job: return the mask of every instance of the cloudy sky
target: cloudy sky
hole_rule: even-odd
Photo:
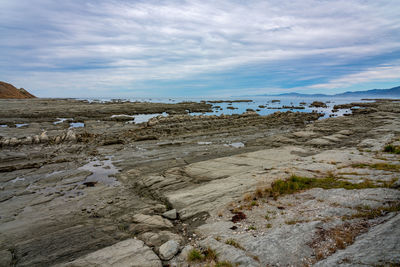
[[[388,88],[400,85],[400,0],[307,0],[219,1],[195,0],[191,1],[75,0],[0,0],[0,80],[28,89],[40,97],[93,97],[176,96],[230,96],[252,94],[269,94],[290,92],[331,94],[351,90],[362,90],[376,88]]]

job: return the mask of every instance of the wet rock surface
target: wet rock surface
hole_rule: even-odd
[[[371,265],[398,264],[398,235],[387,236],[388,232],[398,233],[397,217],[400,196],[397,184],[399,176],[399,154],[382,152],[386,144],[400,142],[400,102],[378,101],[362,108],[373,112],[356,112],[349,116],[318,120],[321,116],[316,113],[278,112],[268,116],[260,116],[251,111],[241,115],[193,116],[186,114],[187,110],[208,110],[207,103],[156,104],[148,103],[90,103],[75,100],[31,99],[0,102],[0,124],[9,125],[0,129],[0,255],[3,262],[17,266],[48,266],[59,264],[69,266],[114,266],[134,261],[143,264],[131,266],[199,266],[227,261],[241,266],[314,265]],[[256,194],[257,189],[269,188],[278,179],[286,179],[292,175],[321,179],[328,176],[344,181],[369,185],[364,188],[313,188],[275,198]],[[169,116],[161,115],[139,124],[111,118],[115,113],[128,115],[169,112]],[[217,259],[187,262],[191,248],[206,254],[208,247],[217,252]],[[231,220],[239,211],[245,215],[238,220]],[[83,127],[71,127],[71,123],[83,123]],[[16,127],[20,122],[28,125]],[[377,244],[373,252],[371,246]]]

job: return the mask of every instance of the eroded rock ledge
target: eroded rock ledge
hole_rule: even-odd
[[[47,137],[37,142],[2,145],[0,149],[0,262],[18,266],[160,266],[202,266],[207,265],[234,266],[321,265],[389,265],[399,263],[398,217],[400,197],[398,180],[400,161],[395,149],[385,152],[385,146],[389,144],[395,148],[400,146],[400,103],[378,102],[373,106],[373,112],[355,113],[351,116],[318,120],[319,114],[277,113],[271,116],[257,116],[250,112],[244,115],[199,117],[180,115],[155,118],[142,125],[129,125],[117,120],[97,122],[85,119],[85,129],[68,129],[69,122],[63,126],[35,118],[40,125],[9,129],[1,132],[3,138],[22,140],[30,136],[41,135],[43,126]],[[318,186],[299,189],[294,184],[292,193],[272,194],[269,190],[279,179],[283,183],[293,175],[309,181],[319,180]],[[68,132],[75,134],[75,139],[67,138]]]

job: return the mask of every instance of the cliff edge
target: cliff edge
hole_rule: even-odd
[[[35,98],[37,97],[33,95],[29,93],[29,92],[22,88],[18,89],[12,85],[11,84],[0,81],[0,99],[20,99],[31,98]]]

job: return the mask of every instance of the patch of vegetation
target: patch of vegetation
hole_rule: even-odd
[[[385,146],[383,151],[389,153],[400,154],[400,146],[396,146],[392,144],[389,144]]]
[[[227,239],[229,240],[226,240],[225,244],[227,244],[239,249],[244,250],[244,249],[236,240],[232,239]]]
[[[293,175],[287,180],[277,180],[272,184],[270,189],[266,189],[266,193],[275,198],[275,200],[278,196],[295,193],[299,191],[314,188],[331,189],[338,188],[342,188],[350,190],[355,189],[359,189],[379,187],[366,180],[360,183],[352,183],[348,181],[343,181],[336,177],[331,176],[324,178],[313,178],[301,177]]]
[[[9,266],[17,266],[18,260],[16,254],[17,256],[17,249],[15,247],[11,247],[7,250],[11,253],[12,257],[11,265]]]
[[[346,220],[359,218],[372,219],[386,215],[387,213],[400,211],[400,203],[395,203],[397,204],[392,204],[388,206],[384,206],[376,208],[371,208],[367,206],[358,207],[357,209],[357,213],[350,215],[343,216],[343,219]]]
[[[352,164],[352,167],[355,168],[369,168],[379,170],[390,171],[395,172],[400,171],[400,165],[396,164],[381,163],[369,164],[359,163],[361,164]]]
[[[248,230],[256,230],[256,227],[252,225],[248,227]]]
[[[218,255],[215,250],[214,250],[209,247],[203,252],[204,256],[204,259],[207,261],[213,261],[217,262]]]
[[[187,261],[190,262],[198,262],[203,261],[204,257],[204,256],[200,251],[196,249],[191,249],[193,250],[190,250],[187,257]]]
[[[258,206],[258,205],[257,201],[253,201],[249,204],[253,207],[256,206]]]
[[[131,226],[127,223],[121,223],[117,225],[118,230],[119,230],[123,232],[127,232],[129,230],[129,226]]]
[[[310,247],[312,247],[315,251],[315,260],[319,261],[333,254],[339,249],[344,249],[348,246],[352,244],[357,236],[367,230],[368,226],[364,224],[351,224],[347,222],[343,224],[330,229],[320,229],[316,234],[316,238],[310,243]]]
[[[383,185],[381,186],[384,187],[392,188],[393,184],[400,178],[393,178],[389,181],[381,180],[375,180]]]
[[[222,262],[218,262],[213,266],[218,267],[232,267],[234,266],[231,262],[227,261],[220,261]]]
[[[247,202],[248,202],[254,199],[252,194],[248,193],[244,195],[243,200]]]
[[[242,220],[246,219],[246,215],[242,212],[238,211],[240,212],[235,212],[235,214],[232,218],[231,220],[234,224],[235,223]]]
[[[255,192],[255,197],[260,198],[263,196],[263,189],[261,188],[257,188]]]
[[[252,257],[255,261],[260,262],[260,260],[258,256],[254,255],[250,255],[248,256]]]
[[[218,261],[218,255],[215,250],[214,250],[209,247],[208,248],[201,251],[197,249],[193,249],[189,251],[187,258],[187,261],[193,263],[205,263],[201,265],[203,266],[224,267],[232,267],[234,266],[231,262],[227,261]]]
[[[266,226],[266,228],[272,228],[272,224],[268,223]]]
[[[293,225],[299,223],[310,222],[307,220],[288,220],[290,221],[285,221],[285,223],[289,225]]]

